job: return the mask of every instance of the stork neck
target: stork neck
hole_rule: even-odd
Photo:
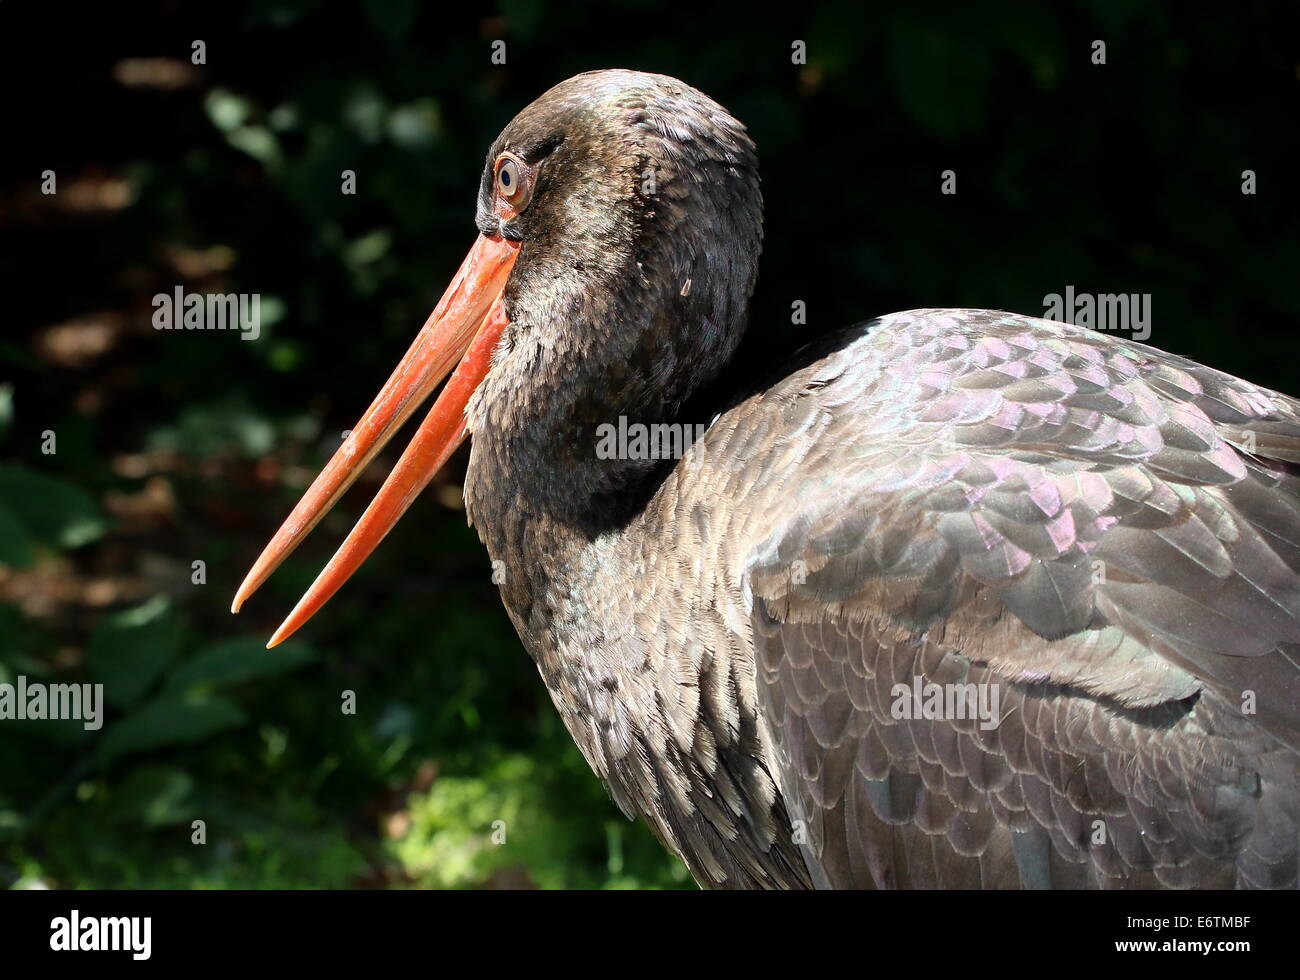
[[[700,372],[701,383],[692,390],[672,393],[637,391],[628,376],[630,368],[626,356],[603,358],[594,350],[563,378],[534,375],[523,405],[545,407],[531,413],[522,409],[502,419],[492,412],[474,428],[466,497],[471,516],[490,544],[494,528],[526,515],[530,520],[544,521],[582,541],[625,526],[642,510],[662,482],[705,430],[717,407],[711,392],[701,391],[715,372]]]
[[[505,299],[510,322],[489,374],[471,402],[468,413],[474,446],[467,490],[474,520],[489,522],[502,507],[521,507],[589,536],[622,524],[635,514],[708,423],[718,407],[706,388],[726,365],[742,335],[756,272],[760,233],[756,218],[743,236],[711,248],[685,232],[664,248],[643,250],[634,267],[640,273],[590,280],[548,278],[539,285],[535,267],[508,287]]]

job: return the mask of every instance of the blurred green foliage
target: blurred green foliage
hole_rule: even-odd
[[[69,887],[689,887],[685,872],[643,829],[618,815],[567,736],[500,607],[486,558],[458,505],[459,460],[300,639],[268,653],[261,643],[319,570],[383,474],[370,474],[235,620],[225,610],[243,572],[407,344],[471,241],[475,191],[486,148],[507,120],[550,85],[581,70],[623,66],[675,74],[714,96],[750,126],[762,158],[768,229],[752,328],[730,380],[738,384],[821,332],[892,309],[965,304],[1041,313],[1043,295],[1064,289],[1153,293],[1153,343],[1278,388],[1296,391],[1295,127],[1300,90],[1294,10],[1251,1],[1179,18],[1175,7],[1102,0],[977,10],[962,4],[877,8],[836,0],[777,15],[634,0],[605,4],[508,0],[486,10],[394,0],[257,0],[226,5],[153,3],[77,14],[56,39],[32,11],[0,9],[0,72],[11,141],[1,165],[0,230],[7,238],[0,388],[0,680],[104,683],[107,720],[97,733],[73,723],[0,721],[0,884]],[[151,297],[180,285],[193,291],[260,294],[262,337],[152,330]],[[957,197],[936,193],[945,168],[958,171]],[[808,302],[808,326],[789,325],[792,299]],[[1258,172],[1259,196],[1240,194],[1242,170]],[[1089,62],[1095,38],[1107,40],[1107,65]],[[492,40],[507,41],[506,65],[491,63]],[[791,64],[793,40],[807,42],[807,65]],[[39,194],[44,171],[57,173],[58,194]],[[206,64],[189,63],[194,39],[205,41]],[[193,820],[206,822],[206,844],[192,844]]]

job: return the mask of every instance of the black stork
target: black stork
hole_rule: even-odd
[[[1296,887],[1300,829],[1300,401],[1141,344],[1057,322],[983,309],[923,309],[872,319],[807,349],[782,377],[701,418],[682,418],[683,405],[728,362],[744,329],[760,251],[762,203],[754,148],[742,125],[716,103],[677,79],[627,70],[583,73],[551,89],[510,123],[490,149],[478,192],[476,245],[385,387],[250,571],[233,604],[236,611],[455,364],[453,375],[370,508],[271,642],[299,628],[356,569],[468,433],[473,436],[464,493],[469,518],[501,569],[503,603],[575,741],[626,814],[640,814],[704,887]],[[622,420],[645,425],[710,424],[680,459],[596,451],[599,431]]]

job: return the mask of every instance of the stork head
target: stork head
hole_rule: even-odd
[[[481,177],[475,219],[479,235],[439,303],[378,395],[256,561],[235,596],[231,611],[237,610],[319,521],[404,421],[452,373],[415,437],[355,528],[269,643],[272,647],[300,627],[355,571],[465,438],[481,425],[547,432],[556,445],[581,445],[575,435],[620,412],[651,421],[665,416],[726,363],[741,335],[761,244],[761,202],[754,149],[742,126],[719,105],[675,78],[615,69],[579,75],[556,86],[519,114],[491,145]],[[625,476],[612,467],[601,479],[612,485]]]

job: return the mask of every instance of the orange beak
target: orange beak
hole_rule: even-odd
[[[455,372],[379,492],[342,545],[268,643],[268,648],[276,646],[303,625],[343,584],[365,560],[466,437],[465,410],[470,397],[489,371],[491,355],[507,322],[501,297],[520,245],[496,236],[480,236],[411,346],[364,415],[262,552],[235,595],[231,612],[236,612],[332,507],[370,461],[456,364]]]

